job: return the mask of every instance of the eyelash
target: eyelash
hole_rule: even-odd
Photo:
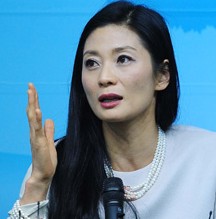
[[[131,61],[134,61],[134,59],[129,56],[126,55],[120,55],[117,60],[117,63],[121,63],[121,64],[127,63]],[[127,59],[127,61],[125,62],[125,59]],[[124,61],[123,60],[124,60]],[[122,61],[123,61],[123,62]]]
[[[99,65],[98,62],[92,59],[87,59],[85,62],[85,67],[90,68],[90,69],[93,68],[97,67]],[[96,65],[95,66],[95,64],[96,64]]]
[[[120,55],[117,59],[117,63],[124,64],[128,64],[126,63],[130,62],[135,60],[129,56],[125,55]],[[98,62],[93,59],[88,59],[83,63],[85,63],[85,67],[91,69],[92,69],[96,68],[99,64]]]

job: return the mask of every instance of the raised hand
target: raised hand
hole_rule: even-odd
[[[53,176],[55,172],[57,163],[57,157],[56,150],[54,144],[54,124],[52,120],[48,119],[46,121],[43,128],[42,121],[42,113],[39,104],[38,95],[36,90],[33,84],[29,82],[28,94],[28,98],[27,115],[29,123],[30,131],[30,139],[32,155],[32,172],[30,177],[26,182],[24,195],[20,201],[21,204],[25,204],[45,199],[50,184]]]

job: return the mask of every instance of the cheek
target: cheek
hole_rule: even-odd
[[[91,78],[84,74],[82,76],[82,82],[83,88],[87,97],[91,95],[93,92],[94,94],[94,86],[95,86],[93,82],[93,80],[91,80]]]
[[[90,85],[88,78],[87,76],[86,78],[86,74],[82,74],[82,84],[85,91],[85,93],[88,89],[89,91],[89,85],[90,87],[89,83]]]
[[[151,87],[151,89],[154,83],[154,80],[152,76],[153,75],[148,72],[136,72],[127,79],[128,83],[130,83],[131,87],[136,90],[143,89],[141,90],[146,89],[147,89]]]
[[[127,80],[137,84],[138,85],[140,85],[152,82],[153,80],[153,71],[152,67],[148,62],[142,63],[144,62],[139,61],[129,69],[128,70],[128,74],[124,74],[128,76],[128,78]]]

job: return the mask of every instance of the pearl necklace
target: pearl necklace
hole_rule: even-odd
[[[153,160],[151,164],[151,167],[146,180],[145,182],[140,184],[136,186],[124,186],[125,194],[125,199],[131,201],[133,201],[143,197],[146,192],[149,191],[156,181],[161,171],[162,166],[164,162],[165,157],[166,145],[166,139],[164,131],[159,127],[158,128],[158,138],[157,145]],[[104,163],[104,167],[107,177],[114,177],[113,169],[112,168],[111,163],[107,160],[109,159],[105,159]]]

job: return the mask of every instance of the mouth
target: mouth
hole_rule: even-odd
[[[112,93],[108,94],[104,94],[102,95],[98,98],[99,102],[104,103],[109,103],[110,102],[122,100],[124,98],[122,96],[115,94]]]
[[[110,109],[114,108],[120,104],[122,99],[123,99],[123,97],[119,95],[112,93],[108,93],[110,94],[105,94],[101,95],[98,99],[100,103],[102,108],[106,109]]]

